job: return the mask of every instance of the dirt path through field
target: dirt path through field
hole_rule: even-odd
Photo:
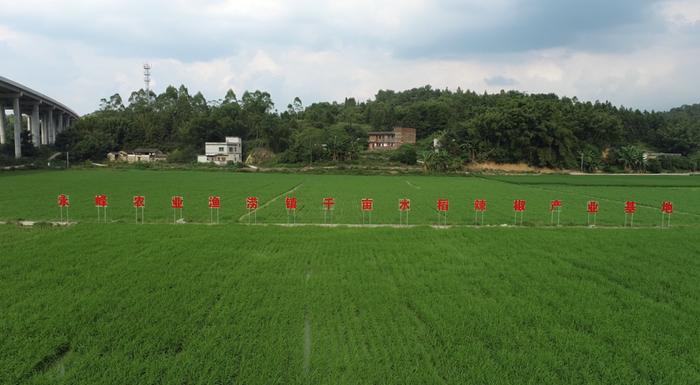
[[[294,192],[303,185],[303,181],[295,186],[291,189],[280,194],[274,197],[258,207],[257,209],[248,212],[239,217],[238,222],[242,222],[244,218],[256,213],[258,210],[268,206],[282,197],[290,194]]]
[[[405,180],[405,183],[414,188],[418,190],[422,189],[421,188],[420,186],[414,184],[407,180]]]

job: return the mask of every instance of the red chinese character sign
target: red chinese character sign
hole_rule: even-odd
[[[96,195],[94,200],[95,202],[95,206],[98,207],[107,207],[108,205],[108,200],[106,195],[102,194],[103,195]]]
[[[552,200],[550,203],[550,224],[553,225],[554,223],[554,218],[556,212],[556,225],[559,226],[560,224],[560,214],[562,206],[562,202],[559,200]]]
[[[64,194],[60,194],[57,199],[57,203],[59,207],[60,215],[60,221],[65,223],[66,222],[68,222],[68,209],[70,206],[70,201],[69,196]],[[65,211],[65,222],[64,220],[64,210]]]
[[[595,226],[597,218],[597,214],[599,210],[599,203],[596,201],[588,201],[587,204],[587,222],[589,226]]]
[[[139,223],[139,219],[143,225],[144,221],[145,199],[145,197],[143,196],[133,196],[132,199],[132,204],[135,209],[135,217],[136,223]],[[139,212],[140,210],[140,214],[139,216]]]
[[[178,221],[183,222],[184,200],[182,196],[171,196],[171,207],[173,210],[173,220],[176,224]]]
[[[295,197],[285,197],[285,206],[287,213],[287,223],[296,223],[296,222],[297,198]]]
[[[213,218],[214,220],[214,216],[213,214],[215,210],[216,212],[216,222],[218,225],[219,221],[219,211],[221,207],[221,200],[219,196],[209,196],[208,201],[208,206],[210,209],[210,223],[214,223]]]
[[[324,197],[322,201],[323,223],[332,223],[332,214],[334,209],[335,203],[335,201],[333,197]]]
[[[634,226],[633,225],[634,215],[636,212],[636,202],[632,201],[627,201],[625,204],[624,213],[625,211],[625,217],[624,226],[627,226],[628,222],[630,227]]]
[[[134,196],[132,199],[133,206],[136,208],[141,208],[145,207],[145,197],[143,196]]]
[[[58,205],[61,208],[66,208],[70,206],[69,196],[64,194],[60,194],[57,199]]]
[[[102,221],[106,223],[107,221],[107,216],[108,198],[104,193],[100,195],[96,195],[94,199],[95,205],[97,209],[97,221],[100,222],[102,217]]]
[[[409,213],[411,209],[411,203],[410,199],[406,198],[401,198],[403,199],[399,199],[398,205],[399,213],[399,224],[408,224],[409,214]]]
[[[526,207],[526,201],[521,199],[517,199],[513,201],[514,215],[514,224],[517,225],[518,223],[518,217],[520,220],[520,225],[522,225],[523,221],[524,214]]]
[[[259,208],[258,198],[256,197],[251,196],[246,198],[246,208],[250,210],[255,210]]]
[[[373,199],[369,198],[363,198],[360,202],[360,207],[362,215],[362,223],[365,224],[366,220],[365,218],[367,217],[367,223],[371,225],[371,215],[374,207],[374,203]]]
[[[661,209],[662,213],[666,214],[670,214],[669,215],[673,213],[673,203],[669,201],[663,201],[662,204]]]
[[[661,227],[670,227],[671,223],[671,215],[673,212],[673,203],[669,201],[663,201],[661,207]]]
[[[484,215],[487,209],[487,201],[483,199],[478,199],[474,200],[474,224],[477,225],[483,225],[484,223]]]
[[[438,225],[447,225],[447,214],[449,210],[449,201],[450,200],[441,198],[437,200],[437,207]]]
[[[248,211],[248,223],[252,223],[251,222],[252,219],[253,223],[257,223],[257,211],[259,207],[258,197],[250,196],[246,198],[245,204],[246,208]]]

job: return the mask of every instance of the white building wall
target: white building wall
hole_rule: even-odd
[[[236,137],[226,137],[224,142],[205,142],[205,155],[198,156],[198,162],[202,163],[209,162],[213,162],[219,164],[224,164],[225,162],[218,162],[212,158],[218,155],[224,155],[226,158],[226,162],[242,162],[242,142],[240,138]]]
[[[206,142],[205,145],[205,155],[216,155],[221,153],[225,153],[226,149],[226,143],[224,142]]]

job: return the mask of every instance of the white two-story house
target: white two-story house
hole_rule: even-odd
[[[238,137],[226,137],[224,142],[205,142],[205,155],[198,155],[197,160],[200,163],[214,163],[218,165],[224,165],[229,162],[239,163],[242,162],[242,140]]]

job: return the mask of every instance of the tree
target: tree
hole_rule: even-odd
[[[229,89],[226,93],[225,98],[224,96],[223,104],[227,104],[238,103],[238,101],[236,95],[233,90]]]
[[[623,165],[626,170],[638,171],[642,170],[645,162],[644,159],[644,150],[636,145],[631,145],[621,147],[618,151],[618,159]]]
[[[414,145],[405,144],[400,147],[395,152],[391,157],[391,160],[396,161],[408,165],[416,165],[418,156]]]
[[[323,146],[324,133],[321,129],[313,127],[307,127],[293,134],[292,140],[292,144],[290,148],[283,159],[291,163],[295,163],[299,162],[304,163],[313,163],[314,160],[321,160],[324,156],[325,150]]]
[[[108,99],[103,98],[100,102],[100,111],[106,112],[110,111],[114,111],[119,112],[124,111],[125,108],[123,104],[121,96],[117,92]]]
[[[259,141],[266,142],[266,138],[263,137],[263,128],[261,124],[263,117],[270,112],[274,106],[269,93],[257,90],[254,92],[245,92],[242,98],[242,106],[243,118],[247,127],[254,138]]]
[[[160,94],[138,90],[131,93],[125,105],[119,93],[102,99],[99,110],[82,118],[79,123],[59,137],[61,146],[67,149],[78,147],[87,156],[95,156],[95,137],[104,138],[111,148],[157,147],[165,151],[192,149],[201,150],[205,141],[223,140],[225,136],[240,136],[247,148],[263,147],[277,153],[284,153],[281,161],[306,162],[322,160],[351,161],[367,148],[367,132],[374,130],[386,131],[398,126],[416,127],[421,150],[429,148],[431,137],[440,137],[441,153],[425,158],[431,171],[455,167],[463,162],[522,162],[533,166],[579,169],[583,152],[585,170],[593,171],[601,166],[604,153],[608,164],[619,163],[629,170],[644,170],[644,163],[639,161],[639,151],[624,147],[635,142],[637,147],[692,156],[700,151],[700,105],[685,106],[666,112],[649,112],[616,107],[607,102],[582,102],[575,98],[559,97],[553,94],[530,94],[514,91],[480,94],[467,90],[436,89],[426,86],[403,91],[379,90],[373,100],[363,101],[347,98],[340,102],[317,102],[305,107],[298,96],[280,113],[275,110],[271,95],[261,90],[245,91],[240,101],[230,88],[220,101],[210,102],[198,91],[193,96],[183,84],[178,87],[169,86]],[[686,158],[675,158],[659,165],[676,169],[692,168],[694,163]]]
[[[601,159],[600,152],[592,146],[589,145],[579,152],[580,159],[582,171],[587,172],[594,172],[600,167],[601,163]]]
[[[294,111],[295,115],[298,115],[302,113],[304,109],[303,106],[301,99],[299,97],[295,97],[292,104],[292,110]]]

